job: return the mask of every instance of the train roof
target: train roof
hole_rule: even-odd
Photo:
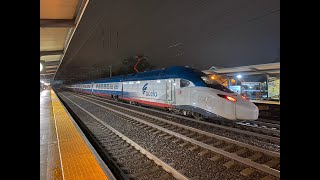
[[[95,83],[112,82],[130,81],[147,80],[165,79],[172,78],[179,78],[186,79],[191,81],[197,86],[204,86],[204,82],[202,81],[200,77],[206,75],[206,74],[196,69],[188,67],[180,66],[171,66],[171,67],[143,72],[129,74],[127,75],[115,76],[111,78],[105,78],[91,81],[83,82],[83,84],[91,83],[93,82]]]

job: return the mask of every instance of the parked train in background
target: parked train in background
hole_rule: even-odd
[[[186,116],[192,116],[197,119],[204,118],[219,118],[233,120],[257,120],[259,113],[257,106],[244,97],[232,91],[213,80],[211,77],[200,71],[189,67],[178,66],[175,66],[162,69],[130,74],[123,76],[117,76],[110,78],[99,79],[66,86],[64,87],[71,90],[98,96],[109,97],[115,100],[119,100],[167,109]]]

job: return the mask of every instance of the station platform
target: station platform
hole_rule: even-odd
[[[275,101],[257,100],[249,100],[252,102],[259,108],[259,117],[262,118],[273,120],[280,121],[280,102]]]
[[[261,104],[267,104],[276,105],[280,105],[280,102],[276,101],[272,101],[262,100],[250,100],[251,102]]]
[[[58,98],[53,90],[49,89],[41,91],[40,95],[40,180],[53,179],[83,179],[114,180],[115,178],[109,169],[89,142],[81,130],[77,125]]]

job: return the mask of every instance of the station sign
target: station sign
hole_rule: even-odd
[[[271,99],[279,100],[280,96],[280,79],[275,77],[269,77],[268,80],[268,97]]]

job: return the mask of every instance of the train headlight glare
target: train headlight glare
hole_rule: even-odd
[[[231,101],[236,102],[236,99],[230,96],[226,96],[227,99]]]
[[[246,100],[248,100],[248,98],[242,95],[241,96],[242,98]]]
[[[226,95],[217,94],[218,96],[226,99],[230,101],[235,102],[237,101],[234,97]]]

